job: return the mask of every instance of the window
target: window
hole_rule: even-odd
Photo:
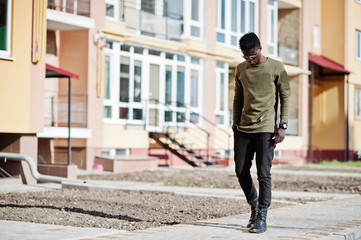
[[[223,43],[225,43],[225,34],[226,36],[225,27],[225,0],[219,0],[218,3],[218,20],[217,27],[218,25],[217,37],[217,41]]]
[[[191,123],[201,124],[200,112],[202,107],[203,71],[203,59],[198,57],[181,54],[177,54],[122,44],[118,42],[113,42],[105,47],[104,51],[105,55],[104,62],[104,121],[110,123],[145,125],[148,129],[159,128],[163,126],[185,126]]]
[[[106,17],[108,20],[112,20],[117,21],[119,20],[119,16],[118,11],[119,13],[118,6],[118,0],[105,0],[106,6]]]
[[[111,58],[109,55],[105,55],[104,70],[104,113],[104,117],[107,118],[112,118],[112,108],[109,101],[111,98],[111,81],[110,83],[111,75],[110,77],[111,71],[111,65],[110,67]]]
[[[277,28],[278,10],[277,1],[275,0],[268,0],[267,10],[268,14],[267,16],[268,18],[267,38],[268,52],[271,55],[277,55],[277,44],[278,40],[277,35]]]
[[[228,127],[228,73],[228,64],[220,61],[217,61],[216,74],[216,105],[215,109],[216,121],[217,125],[225,127]]]
[[[203,4],[203,0],[191,0],[191,9],[190,28],[190,35],[193,37],[201,38],[202,36],[201,30],[202,28],[201,27],[203,23],[203,12],[204,12],[202,8]]]
[[[360,30],[356,30],[356,59],[360,61],[361,61],[361,32]]]
[[[177,99],[176,97],[177,104],[175,104],[179,107],[180,106],[184,106],[185,102],[184,103],[185,99],[184,97],[185,93],[185,88],[184,90],[185,84],[185,68],[180,66],[178,66],[177,69]]]
[[[105,56],[104,71],[104,99],[110,99],[110,88],[111,90],[110,83],[110,56]]]
[[[321,45],[320,32],[320,26],[318,25],[314,25],[313,32],[313,47],[316,49],[321,49]]]
[[[155,14],[155,0],[142,0],[141,3],[141,9],[146,12]]]
[[[0,56],[9,57],[10,55],[10,46],[11,26],[11,0],[1,0],[0,3]]]
[[[361,88],[356,88],[355,91],[355,118],[359,120],[361,120]]]
[[[224,0],[217,0],[217,21],[216,36],[217,42],[238,47],[238,40],[244,33],[253,31],[257,33],[258,29],[258,0],[232,0],[228,1]]]
[[[164,0],[164,5],[163,9],[164,13],[163,15],[171,18],[172,19],[184,20],[183,19],[183,0]]]

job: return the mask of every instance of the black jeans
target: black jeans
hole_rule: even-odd
[[[259,186],[259,204],[260,208],[268,208],[271,203],[271,173],[270,173],[272,162],[274,155],[274,144],[273,133],[247,133],[241,132],[235,129],[234,134],[234,150],[235,170],[239,182],[249,204],[257,197],[257,192],[251,177],[250,170],[255,153],[256,155],[256,163]]]

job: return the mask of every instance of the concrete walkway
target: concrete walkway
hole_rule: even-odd
[[[245,214],[216,219],[199,221],[191,223],[131,232],[116,230],[89,228],[81,228],[9,221],[0,221],[0,239],[106,239],[147,239],[151,240],[168,239],[176,240],[195,239],[278,239],[282,240],[307,239],[335,240],[342,239],[361,239],[361,195],[312,193],[306,192],[287,192],[277,191],[272,193],[274,201],[282,201],[282,197],[287,197],[294,204],[299,197],[311,199],[307,204],[299,204],[270,210],[268,214],[268,231],[262,234],[250,234],[245,227],[249,218],[249,214]],[[125,182],[110,182],[92,181],[80,181],[76,183],[63,183],[63,188],[75,187],[93,189],[118,189],[132,191],[170,192],[176,194],[184,194],[202,196],[210,196],[224,198],[244,198],[240,190],[229,189],[196,188],[164,186],[160,184]],[[39,184],[34,186],[0,186],[0,192],[29,191],[43,191],[62,187],[56,184]],[[349,176],[361,178],[361,174],[351,172]],[[347,176],[348,173],[334,173],[338,175]],[[325,173],[317,172],[312,172],[316,175]],[[331,172],[326,176],[332,176]]]

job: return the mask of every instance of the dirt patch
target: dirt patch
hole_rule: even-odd
[[[82,227],[113,228],[111,229],[136,230],[190,222],[203,219],[210,219],[239,214],[249,211],[246,201],[214,198],[173,195],[171,194],[144,193],[116,191],[96,191],[74,190],[65,189],[56,191],[0,194],[0,219],[19,221]],[[276,203],[273,207],[280,206]]]
[[[171,169],[160,169],[155,171],[146,171],[139,173],[112,174],[104,175],[95,174],[80,176],[81,179],[103,180],[122,181],[158,182],[168,185],[195,187],[206,187],[239,189],[240,187],[235,174],[229,171],[211,170],[193,170]],[[361,194],[361,178],[350,177],[320,176],[308,176],[284,174],[276,174],[272,173],[272,186],[273,190],[286,191],[298,191],[332,193],[345,193],[350,194],[354,193]],[[255,185],[258,179],[254,178]]]
[[[0,194],[0,219],[61,225],[67,225],[79,227],[96,227],[129,230],[129,231],[191,222],[198,220],[216,218],[249,212],[249,208],[246,202],[242,200],[189,196],[184,196],[168,194],[115,191],[75,190],[64,189],[38,192]],[[240,189],[236,178],[233,173],[225,171],[199,170],[187,170],[161,169],[156,171],[149,171],[126,174],[97,174],[81,176],[82,179],[117,180],[153,182],[158,182],[168,185],[175,185],[191,187],[235,188]],[[361,178],[329,177],[317,177],[277,174],[273,174],[273,189],[278,190],[305,191],[344,193],[361,193]],[[281,207],[285,205],[273,202],[271,208]]]

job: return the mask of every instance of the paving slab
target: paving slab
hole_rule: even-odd
[[[224,239],[235,240],[243,239],[251,240],[255,239],[260,240],[264,239],[297,240],[319,239],[323,240],[340,239],[361,239],[361,196],[356,196],[351,198],[334,200],[325,202],[320,202],[274,209],[270,210],[268,214],[268,229],[265,233],[259,234],[251,234],[246,227],[248,220],[248,214],[244,214],[216,219],[199,221],[187,224],[182,224],[166,227],[149,229],[140,231],[117,233],[85,239],[105,239],[156,240],[163,239],[182,240],[187,239],[191,240],[208,239]]]
[[[45,224],[22,222],[12,221],[8,221],[0,220],[0,239],[5,240],[57,240],[74,239],[95,238],[98,236],[109,235],[115,233],[120,233],[125,231],[111,229],[91,228],[80,228],[68,226],[51,225]]]

